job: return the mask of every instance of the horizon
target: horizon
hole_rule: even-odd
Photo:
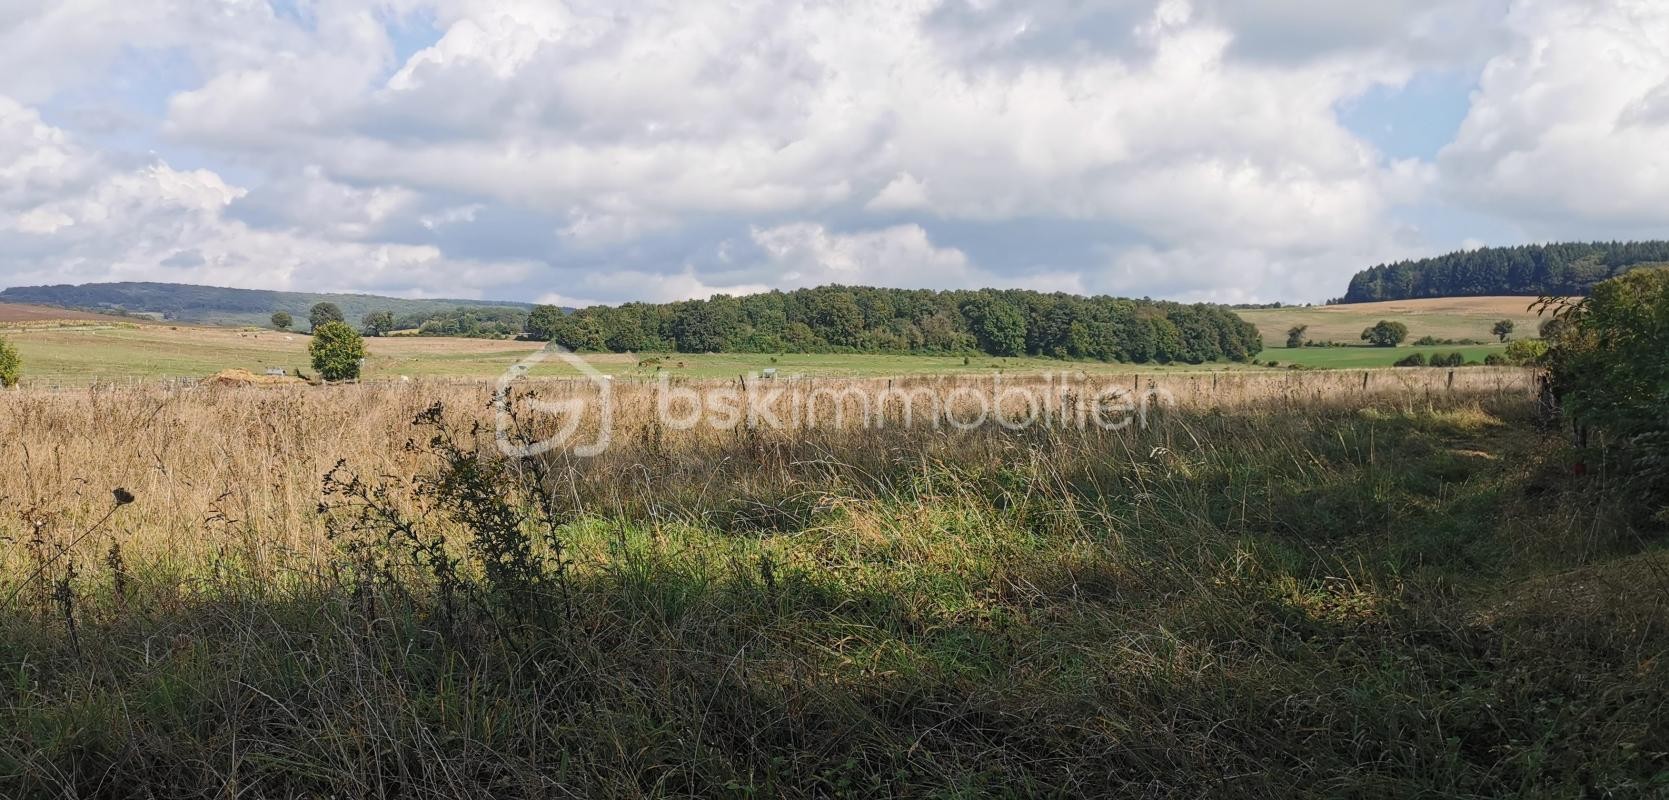
[[[174,283],[155,281],[112,281],[77,284],[43,284],[12,286],[0,286],[0,293],[13,289],[31,289],[67,286],[82,288],[89,286],[135,284],[242,291],[420,301],[469,303],[521,305],[533,307],[556,304],[490,297],[473,298],[423,295],[395,295],[304,289],[277,289]],[[786,292],[842,286],[850,288],[881,288],[940,292],[1019,289],[1023,291],[1038,291],[1016,287],[982,287],[945,289],[928,287],[880,287],[856,284],[840,284],[830,283],[811,286],[762,289],[758,291],[729,294],[722,292],[702,297],[685,298],[689,300],[705,300],[715,296],[742,297],[776,291]],[[1189,304],[1202,303],[1232,307],[1251,305],[1286,305],[1295,306],[1332,304],[1334,297],[1321,302],[1257,301],[1238,303],[1176,299],[1167,297],[1104,295],[1122,299]],[[680,301],[625,300],[594,304],[612,307],[634,303],[661,304]],[[559,306],[576,310],[587,306]],[[1066,292],[1081,297],[1099,296]],[[18,304],[27,304],[31,301],[18,301]]]
[[[155,281],[98,281],[78,284],[60,284],[0,285],[0,293],[13,289],[29,289],[62,286],[81,288],[88,286],[126,284],[151,284],[164,286],[372,298],[381,299],[490,304],[557,305],[573,310],[588,306],[540,302],[499,297],[467,297],[436,295],[401,295],[305,288],[280,289]],[[1146,295],[1115,295],[1066,291],[1065,293],[1084,297],[1109,296],[1127,299],[1190,304],[1203,303],[1234,307],[1280,305],[1294,306],[1329,305],[1343,301],[1343,292],[1320,301],[1259,300],[1234,302],[1185,299]],[[734,292],[718,292],[705,296],[682,298],[699,300],[717,296],[743,297],[752,294],[843,286],[853,288],[881,288],[938,291],[1027,288],[1023,287],[985,286],[944,288],[923,286],[886,286],[866,284],[844,284],[832,282],[805,286],[765,287],[754,291]],[[1499,246],[1481,246],[1426,255],[1416,255],[1397,261],[1364,266],[1353,272],[1352,276],[1373,269],[1432,260],[1452,255],[1491,249],[1507,249],[1579,243],[1545,241]],[[613,307],[633,303],[657,304],[677,301],[626,298],[618,301],[587,304]],[[1580,244],[1624,244],[1625,240],[1595,241]],[[1517,296],[1513,295],[1464,295],[1469,296]],[[1052,290],[1033,290],[1048,293]]]

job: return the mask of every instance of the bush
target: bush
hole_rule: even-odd
[[[1494,342],[1465,338],[1442,338],[1426,335],[1417,340],[1412,344],[1419,347],[1454,346],[1472,346],[1490,344]]]
[[[288,312],[282,311],[278,311],[273,313],[270,319],[272,326],[278,330],[283,331],[289,330],[293,324],[293,317]]]
[[[1487,366],[1505,366],[1510,363],[1506,357],[1498,353],[1489,353],[1485,358],[1483,363]]]
[[[1393,366],[1402,367],[1422,367],[1427,365],[1427,360],[1424,354],[1416,352],[1402,359],[1395,362]]]
[[[326,381],[333,381],[357,379],[360,374],[361,362],[367,355],[364,342],[360,334],[344,322],[337,321],[326,323],[314,331],[313,339],[309,346],[313,366]]]
[[[1505,351],[1505,356],[1508,361],[1517,365],[1536,365],[1542,363],[1548,351],[1548,344],[1545,340],[1533,339],[1521,339],[1510,342]]]
[[[1409,333],[1406,325],[1399,322],[1383,320],[1362,332],[1361,339],[1376,347],[1395,347],[1407,339]]]
[[[17,384],[21,374],[21,358],[14,345],[0,337],[0,387],[11,387]]]
[[[1669,518],[1669,420],[1664,411],[1669,408],[1669,270],[1640,270],[1597,284],[1588,299],[1564,306],[1559,316],[1568,324],[1551,350],[1540,340],[1514,341],[1507,350],[1512,358],[1514,345],[1537,343],[1543,351],[1536,357],[1550,366],[1551,386],[1565,412],[1578,424],[1591,427],[1616,444],[1625,455],[1633,481],[1648,494],[1653,507],[1662,509],[1660,519]]]

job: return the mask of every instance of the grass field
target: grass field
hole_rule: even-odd
[[[1410,342],[1429,335],[1439,339],[1494,341],[1491,329],[1495,322],[1504,319],[1512,320],[1516,326],[1515,336],[1519,338],[1535,337],[1540,321],[1536,314],[1527,310],[1536,297],[1477,297],[1428,299],[1344,305],[1245,310],[1235,312],[1257,326],[1263,335],[1266,348],[1279,349],[1284,347],[1288,330],[1295,325],[1309,325],[1308,337],[1313,341],[1330,341],[1358,344],[1361,331],[1381,320],[1401,321],[1410,328]]]
[[[1277,372],[1167,376],[1181,403],[1135,428],[821,428],[672,431],[653,422],[647,386],[626,387],[615,418],[619,445],[596,459],[501,459],[480,384],[423,383],[257,389],[144,387],[10,393],[0,424],[0,497],[0,788],[4,797],[1153,797],[1647,797],[1663,789],[1669,685],[1669,586],[1659,532],[1631,514],[1603,470],[1572,471],[1586,457],[1537,425],[1524,371],[1474,369],[1450,387],[1445,370],[1386,370],[1365,390],[1354,372]]]
[[[272,331],[71,320],[35,323],[2,331],[18,348],[25,363],[24,380],[35,385],[79,386],[101,381],[201,378],[232,368],[260,373],[268,368],[310,371],[307,335]],[[855,354],[587,354],[586,359],[602,372],[621,378],[655,377],[655,367],[638,367],[640,358],[659,358],[661,370],[686,379],[727,378],[775,367],[782,376],[844,377],[920,374],[991,374],[997,372],[1079,371],[1093,374],[1248,369],[1242,364],[1168,365],[1112,364],[1045,359],[943,356]],[[493,379],[541,346],[537,343],[472,339],[390,337],[367,340],[370,355],[364,375],[368,381],[424,378]],[[1307,348],[1296,351],[1278,347],[1264,351],[1259,359],[1322,368],[1384,367],[1411,352],[1413,348]],[[1499,347],[1430,347],[1424,352],[1462,352],[1476,361]],[[567,365],[550,360],[535,370],[534,375],[555,376],[575,374]]]
[[[197,378],[228,369],[245,369],[258,373],[269,367],[311,372],[304,334],[184,326],[140,325],[42,328],[7,332],[25,360],[25,380],[43,385],[85,385],[97,380]],[[1241,365],[1127,365],[1026,358],[963,357],[859,354],[656,354],[662,370],[686,378],[726,378],[775,367],[783,376],[802,375],[822,377],[1078,370],[1093,372],[1157,372],[1231,368]],[[364,375],[367,380],[410,378],[494,378],[541,347],[540,343],[471,339],[390,337],[367,339],[370,354]],[[585,358],[599,370],[622,378],[656,376],[655,367],[638,367],[640,357],[621,354],[588,354]],[[577,374],[561,362],[547,361],[533,375],[556,376]]]
[[[1259,355],[1259,360],[1274,361],[1283,366],[1295,364],[1314,368],[1337,369],[1380,368],[1391,366],[1396,361],[1416,353],[1424,354],[1428,359],[1434,355],[1447,355],[1459,351],[1467,361],[1482,362],[1487,355],[1505,352],[1505,345],[1483,345],[1419,347],[1377,348],[1357,346],[1345,347],[1314,347],[1294,349],[1279,347],[1268,349]]]

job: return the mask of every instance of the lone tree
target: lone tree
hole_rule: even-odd
[[[1362,332],[1361,339],[1376,347],[1395,347],[1403,342],[1408,336],[1408,327],[1400,322],[1382,320]]]
[[[345,317],[338,306],[330,302],[321,302],[312,307],[309,314],[310,328],[315,333],[325,325],[331,322],[345,322]]]
[[[21,372],[21,359],[14,345],[0,337],[0,387],[11,387],[17,385]]]
[[[1300,348],[1304,346],[1307,332],[1307,325],[1297,325],[1288,330],[1287,335],[1286,348]]]
[[[309,346],[313,367],[327,381],[335,381],[356,379],[360,376],[361,362],[367,355],[362,336],[350,326],[340,321],[325,322],[313,331],[313,339]]]
[[[1515,323],[1510,320],[1500,320],[1493,325],[1492,332],[1501,342],[1505,342],[1515,329]]]
[[[271,315],[271,322],[273,327],[281,331],[287,331],[292,327],[293,323],[292,315],[284,311],[277,311]]]
[[[365,335],[376,337],[385,336],[394,329],[395,321],[392,313],[386,310],[372,312],[365,315],[362,320]]]

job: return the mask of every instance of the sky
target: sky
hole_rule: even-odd
[[[1669,238],[1669,4],[1658,0],[1099,0],[852,0],[845,2],[721,0],[0,0],[0,286],[142,280],[257,288],[585,304],[672,300],[834,283],[921,288],[1010,287],[1217,302],[1317,302],[1343,294],[1350,275],[1367,265],[1467,248],[1548,241]]]

